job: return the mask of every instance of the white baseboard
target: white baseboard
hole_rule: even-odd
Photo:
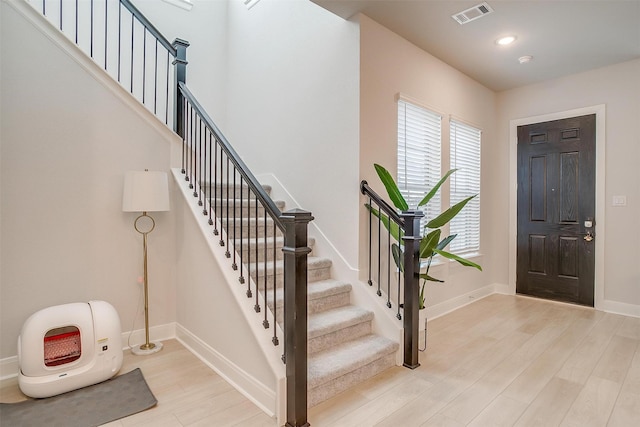
[[[150,340],[155,341],[162,341],[176,338],[176,322],[150,327]],[[10,379],[18,376],[19,368],[18,355],[0,359],[0,381]],[[130,349],[130,344],[134,346],[145,342],[145,332],[143,328],[138,330],[122,332],[121,337],[122,341],[123,351]]]
[[[601,305],[600,309],[603,311],[615,314],[623,315],[633,317],[640,318],[640,305],[636,305],[609,300],[604,300]]]
[[[268,415],[272,417],[276,416],[274,409],[277,407],[277,401],[276,390],[272,390],[254,377],[245,371],[179,324],[176,327],[176,339],[183,344],[186,348],[228,382],[238,391],[255,404]]]
[[[150,327],[149,331],[150,341],[162,341],[176,338],[176,322]],[[133,346],[139,345],[145,342],[145,329],[138,329],[132,331],[122,332],[122,345],[124,350],[130,349]]]
[[[478,300],[498,292],[496,290],[497,284],[491,284],[473,291],[453,298],[426,308],[428,319],[431,320],[437,318],[474,302]]]
[[[0,359],[0,382],[11,378],[17,377],[19,370],[18,358],[16,354],[16,356],[7,357],[7,358]]]

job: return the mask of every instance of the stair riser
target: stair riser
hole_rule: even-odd
[[[308,314],[313,314],[332,309],[345,306],[350,303],[350,292],[345,292],[333,295],[308,301]],[[282,310],[278,310],[276,319],[279,324],[282,324],[284,320],[284,314]],[[269,302],[269,307],[273,312],[273,306],[272,302]],[[283,303],[282,301],[278,301],[278,307],[282,307]]]
[[[339,377],[327,383],[308,390],[308,407],[313,407],[343,391],[360,383],[395,365],[395,353],[390,353],[345,375]]]
[[[371,333],[371,321],[367,321],[354,325],[342,328],[330,333],[309,339],[308,342],[308,354],[312,354],[329,348],[336,345],[367,335]]]
[[[270,245],[265,252],[264,247],[258,247],[257,254],[258,258],[258,262],[263,262],[266,256],[267,263],[273,261],[274,254],[274,250],[273,245]],[[250,258],[252,264],[256,261],[256,255],[255,244],[252,242],[250,250],[247,246],[245,242],[243,245],[242,252],[241,252],[243,260],[247,260]],[[282,244],[276,245],[275,252],[276,260],[281,260],[284,258],[284,254],[282,250]],[[238,253],[240,250],[240,246],[237,246]]]

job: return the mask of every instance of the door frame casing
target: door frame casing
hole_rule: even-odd
[[[604,264],[605,232],[604,234],[606,201],[605,186],[605,171],[606,109],[604,104],[553,113],[510,120],[509,139],[509,281],[507,293],[516,294],[517,239],[517,130],[518,126],[526,125],[581,116],[596,114],[596,133],[595,146],[596,166],[595,203],[596,207],[595,226],[595,243],[594,308],[602,311],[604,303]]]

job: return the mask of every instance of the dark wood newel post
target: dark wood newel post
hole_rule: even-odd
[[[283,249],[284,257],[284,318],[285,352],[287,391],[287,409],[287,427],[304,427],[309,426],[307,419],[307,257],[311,250],[308,246],[308,223],[314,219],[311,213],[300,209],[294,209],[283,213],[281,219],[285,227],[284,245]]]
[[[180,137],[184,138],[184,124],[181,119],[183,116],[183,100],[178,86],[180,82],[186,83],[186,66],[188,63],[186,59],[186,48],[191,44],[187,41],[177,38],[173,41],[172,45],[176,50],[176,55],[173,64],[175,67],[175,79],[176,77],[174,100],[174,130]]]
[[[419,255],[420,247],[420,221],[424,214],[422,211],[406,211],[400,214],[404,221],[404,234],[403,238],[404,246],[404,314],[403,322],[404,344],[404,357],[403,366],[414,369],[420,366],[418,359],[418,353],[419,303],[418,299],[419,295],[419,285],[420,263]]]

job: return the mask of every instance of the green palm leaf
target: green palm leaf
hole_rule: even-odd
[[[482,271],[482,267],[479,265],[471,261],[454,254],[440,250],[434,248],[434,252],[441,255],[446,258],[454,260],[465,266],[469,267],[473,267],[479,270],[480,271]]]
[[[420,273],[420,278],[425,280],[437,282],[442,283],[444,283],[444,281],[439,279],[434,278],[428,274],[422,273],[421,275]]]
[[[472,199],[477,196],[475,195],[467,198],[459,202],[442,213],[437,217],[427,223],[427,227],[433,229],[439,228],[447,224],[452,218],[456,216],[465,205]]]
[[[433,251],[436,247],[440,238],[441,230],[437,229],[432,231],[420,240],[420,258],[428,258],[433,256]]]
[[[402,195],[398,187],[390,173],[382,166],[378,164],[374,164],[375,169],[378,175],[385,187],[389,196],[396,208],[402,211],[406,211],[409,210],[408,204]]]
[[[418,207],[425,205],[433,198],[443,183],[447,180],[449,176],[457,170],[458,169],[453,169],[448,171],[432,189],[423,199],[419,202]]]
[[[404,254],[402,250],[398,244],[394,243],[392,246],[392,252],[394,260],[394,261],[400,272],[404,273]]]

